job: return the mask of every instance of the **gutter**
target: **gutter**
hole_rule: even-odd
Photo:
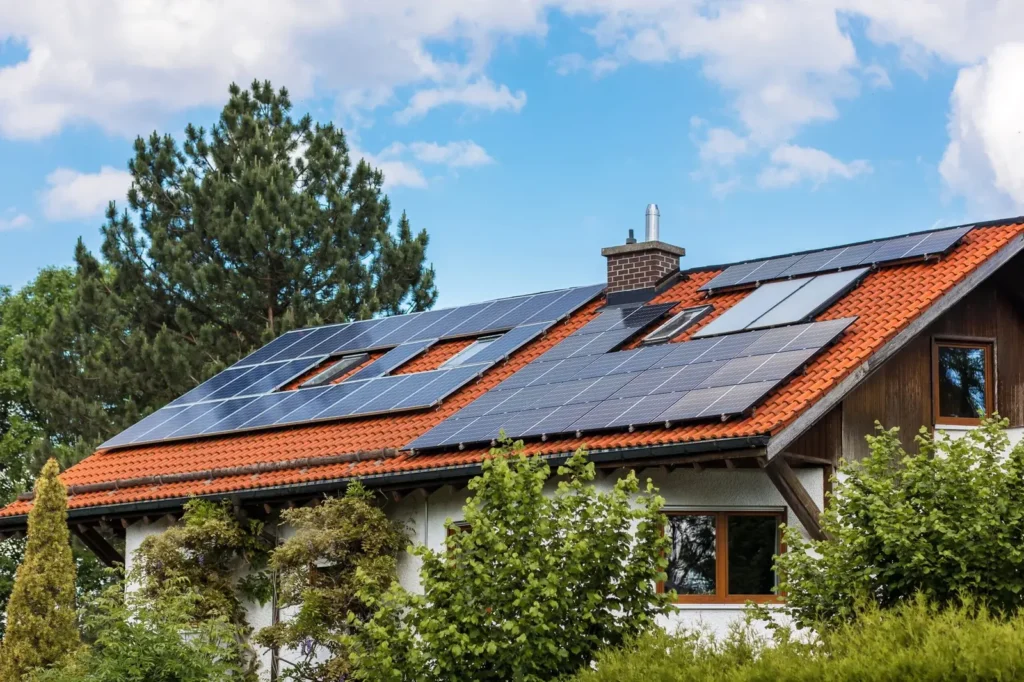
[[[188,500],[197,498],[214,500],[229,499],[234,501],[254,503],[307,495],[335,492],[356,479],[371,489],[387,489],[399,487],[419,487],[426,484],[449,482],[478,476],[482,470],[482,461],[470,464],[408,471],[345,477],[278,486],[204,495],[194,495],[136,502],[68,509],[68,523],[80,523],[86,520],[163,513],[179,510]],[[715,452],[751,450],[764,450],[769,442],[769,436],[754,436],[629,448],[588,451],[588,460],[597,464],[627,463],[638,461],[647,463],[658,460]],[[23,530],[27,523],[27,514],[0,517],[0,530]],[[563,464],[572,456],[571,452],[537,456],[547,460],[553,467]],[[346,461],[355,461],[355,455],[340,455],[323,458],[304,458],[321,465],[336,457],[347,457]],[[207,480],[207,472],[197,472],[200,476],[193,480]],[[364,452],[363,459],[371,459]]]

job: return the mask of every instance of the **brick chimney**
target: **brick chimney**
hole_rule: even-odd
[[[607,295],[631,292],[638,294],[646,291],[652,293],[657,287],[680,269],[679,262],[680,257],[685,256],[685,249],[659,241],[659,212],[655,203],[647,206],[646,227],[646,240],[638,243],[633,237],[633,230],[629,231],[629,237],[625,245],[603,248],[601,252],[607,259]]]

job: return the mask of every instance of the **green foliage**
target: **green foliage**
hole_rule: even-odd
[[[60,665],[32,676],[29,682],[239,682],[253,676],[223,652],[233,649],[238,637],[237,627],[224,617],[197,619],[195,614],[201,610],[201,596],[182,584],[154,601],[116,583],[91,600],[82,610],[83,630],[87,643]]]
[[[7,608],[7,626],[0,652],[0,682],[18,682],[29,670],[50,666],[61,660],[78,642],[75,607],[75,566],[69,541],[66,490],[58,478],[59,466],[52,459],[44,467],[35,487],[35,501],[28,520],[28,536],[24,558],[17,570],[14,587]]]
[[[822,528],[835,538],[830,542],[807,542],[790,528],[786,533],[787,552],[776,560],[789,607],[798,621],[805,624],[835,624],[853,617],[859,604],[872,603],[888,608],[920,592],[932,602],[944,605],[956,602],[966,594],[1003,613],[1014,613],[1024,604],[1024,445],[1010,450],[1004,422],[995,417],[959,439],[933,438],[924,429],[917,438],[919,453],[906,453],[895,430],[881,430],[869,438],[871,454],[867,459],[844,468],[845,475],[838,478],[834,499],[822,518]]]
[[[625,648],[602,651],[593,667],[580,672],[571,682],[737,682],[855,682],[900,680],[914,682],[991,682],[1020,679],[1024,673],[1024,618],[1017,616],[1007,621],[970,605],[941,610],[920,599],[910,599],[890,611],[871,607],[852,621],[824,634],[812,644],[783,630],[771,639],[757,633],[751,623],[735,628],[722,641],[695,631],[672,636],[658,630],[647,634]]]
[[[485,461],[482,475],[469,484],[473,494],[463,510],[468,529],[450,534],[445,553],[418,546],[414,553],[422,559],[422,595],[409,594],[396,587],[378,602],[379,610],[353,637],[356,679],[396,682],[482,680],[530,682],[555,679],[579,669],[604,647],[614,646],[653,626],[655,617],[667,609],[668,598],[655,592],[656,581],[663,580],[667,542],[663,536],[663,502],[649,481],[643,494],[633,472],[602,492],[593,485],[595,469],[580,450],[557,472],[562,478],[552,496],[543,494],[551,473],[544,459],[524,456],[521,443],[505,443]]]
[[[126,427],[275,336],[291,328],[429,308],[436,299],[433,270],[425,264],[426,232],[414,233],[404,214],[392,230],[390,203],[382,191],[383,175],[362,161],[353,166],[343,132],[331,124],[314,124],[309,116],[293,120],[287,92],[256,81],[248,91],[232,85],[229,99],[210,131],[188,125],[181,145],[169,134],[137,139],[129,168],[132,178],[125,211],[111,203],[103,230],[103,265],[80,244],[76,252],[76,287],[67,311],[60,313],[42,339],[31,345],[32,399],[46,417],[47,440],[72,449],[76,458],[88,453],[99,441]]]
[[[239,521],[229,503],[220,504],[194,498],[186,503],[183,521],[163,532],[146,537],[134,555],[135,563],[129,579],[142,597],[153,602],[187,596],[177,594],[183,589],[194,596],[194,607],[191,611],[193,626],[200,627],[207,623],[223,621],[235,628],[237,635],[232,646],[221,653],[225,660],[253,674],[258,664],[254,652],[248,642],[251,630],[246,621],[244,599],[265,599],[270,597],[269,577],[265,571],[272,542],[263,535],[264,525],[257,520]],[[249,576],[240,581],[239,575]]]
[[[294,607],[287,620],[259,632],[258,641],[265,646],[292,650],[282,655],[286,665],[281,673],[287,678],[317,682],[332,682],[346,678],[350,671],[349,651],[346,640],[356,622],[372,617],[369,595],[381,595],[396,580],[397,556],[406,547],[408,539],[402,525],[388,519],[381,509],[373,504],[372,495],[357,482],[350,485],[344,497],[325,500],[315,507],[290,509],[282,512],[282,520],[294,528],[295,534],[274,551],[270,562],[279,579],[279,606]]]

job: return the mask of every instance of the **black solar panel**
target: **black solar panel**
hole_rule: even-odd
[[[490,441],[502,427],[511,438],[550,434],[594,431],[629,426],[729,416],[746,412],[834,340],[854,321],[850,319],[810,323],[764,331],[760,330],[675,344],[666,352],[662,346],[598,355],[585,368],[562,373],[562,381],[544,382],[544,376],[552,376],[562,365],[575,359],[550,362],[547,355],[520,371],[530,376],[526,381],[506,381],[413,442],[408,447],[421,449]],[[611,332],[611,326],[595,334],[585,334],[583,338],[602,336]],[[619,368],[627,366],[648,368],[631,372],[619,372]]]
[[[897,237],[802,254],[766,259],[731,265],[702,287],[700,291],[713,291],[760,282],[821,273],[859,266],[865,266],[947,253],[952,248],[971,230],[973,226],[963,226]]]
[[[395,347],[369,365],[361,369],[352,375],[348,380],[358,380],[371,378],[387,374],[419,355],[436,343],[437,339],[418,340]]]

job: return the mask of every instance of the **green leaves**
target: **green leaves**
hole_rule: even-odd
[[[382,510],[373,504],[372,494],[357,482],[350,484],[345,497],[325,499],[315,507],[290,509],[282,512],[282,519],[295,533],[272,553],[271,565],[279,580],[279,607],[295,609],[286,621],[258,632],[257,639],[263,646],[294,650],[282,672],[284,678],[314,682],[333,682],[349,675],[351,665],[347,637],[358,623],[372,617],[375,600],[388,589],[396,579],[398,556],[408,541],[403,527],[387,518]]]
[[[1024,577],[1024,447],[1011,448],[1004,430],[1008,423],[995,417],[957,438],[941,437],[933,439],[924,428],[917,437],[918,453],[910,454],[903,449],[896,430],[881,430],[868,438],[872,454],[864,461],[846,467],[837,479],[834,499],[822,518],[823,528],[835,537],[835,542],[807,543],[791,528],[786,532],[787,553],[777,558],[789,607],[801,623],[835,624],[852,618],[861,605],[871,602],[887,609],[919,593],[938,604],[956,603],[968,595],[1005,614],[1017,611],[1023,604]]]
[[[378,600],[377,614],[352,636],[354,672],[357,679],[406,681],[511,680],[527,682],[556,679],[588,663],[599,649],[616,645],[654,625],[654,618],[668,607],[666,598],[655,591],[655,584],[664,569],[666,542],[661,533],[663,502],[650,485],[643,495],[633,472],[601,489],[594,485],[595,469],[580,450],[559,471],[556,483],[544,458],[524,456],[521,443],[505,443],[485,461],[482,475],[469,483],[471,495],[463,510],[466,528],[452,526],[444,553],[418,546],[413,553],[420,558],[423,595],[411,595],[396,587]]]

